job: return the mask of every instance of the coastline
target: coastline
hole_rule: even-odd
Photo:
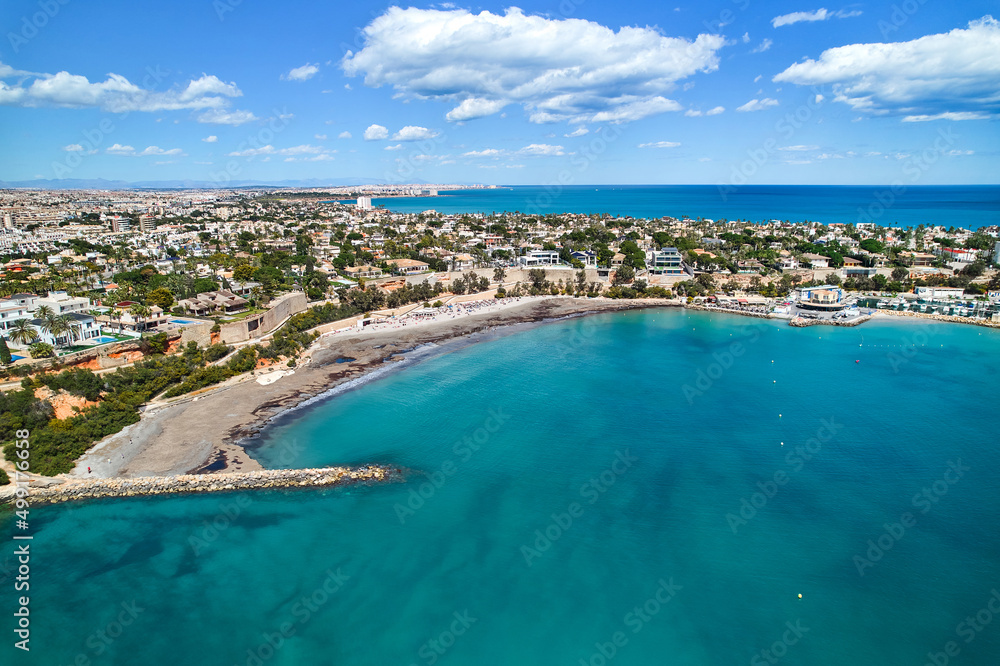
[[[484,307],[485,311],[403,326],[386,325],[374,330],[350,330],[325,332],[303,355],[302,362],[291,372],[286,369],[253,372],[224,384],[166,404],[156,403],[149,405],[138,422],[99,442],[79,459],[74,470],[53,480],[65,480],[177,476],[187,474],[215,475],[225,473],[263,471],[263,467],[247,453],[245,445],[273,420],[289,412],[350,388],[405,363],[417,348],[445,347],[436,351],[443,354],[493,335],[512,334],[522,326],[590,314],[660,307],[681,307],[681,303],[664,299],[623,300],[611,299],[585,299],[560,296],[525,298],[509,304]],[[275,379],[271,376],[279,372],[283,375]]]

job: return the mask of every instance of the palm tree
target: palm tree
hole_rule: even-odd
[[[53,314],[43,318],[41,326],[42,330],[52,335],[55,340],[57,347],[59,344],[59,337],[71,331],[70,319],[64,315],[57,315]],[[69,336],[67,336],[67,343],[69,340]]]
[[[36,330],[32,325],[29,320],[23,318],[14,321],[8,331],[8,338],[12,341],[19,344],[24,345],[30,344],[39,338],[38,334]]]
[[[38,306],[34,312],[35,318],[43,320],[43,321],[49,319],[55,315],[54,311],[51,307],[46,305]]]
[[[136,321],[136,329],[138,330],[145,318],[152,314],[152,310],[148,307],[137,303],[132,305],[128,310],[132,314]]]

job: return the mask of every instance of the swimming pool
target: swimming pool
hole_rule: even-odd
[[[116,338],[108,336],[99,336],[101,337],[94,338],[93,341],[102,344],[116,342],[117,340]]]
[[[197,323],[195,322],[190,320],[178,319],[173,319],[172,318],[171,323],[183,325],[187,325]]]

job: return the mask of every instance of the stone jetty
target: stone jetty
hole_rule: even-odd
[[[73,500],[114,498],[185,493],[225,492],[241,490],[330,487],[354,484],[401,481],[404,475],[401,469],[378,465],[369,465],[355,468],[343,467],[279,470],[151,477],[96,479],[68,479],[60,483],[50,483],[45,486],[28,483],[28,500],[32,505]],[[0,503],[12,503],[16,497],[17,486],[12,483],[0,489]]]

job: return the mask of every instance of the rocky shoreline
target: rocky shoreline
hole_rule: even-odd
[[[1000,328],[1000,322],[982,319],[976,319],[969,317],[963,317],[951,315],[931,314],[906,311],[886,310],[877,310],[879,314],[898,317],[909,317],[927,319],[936,321],[981,326],[991,328]]]
[[[402,469],[380,465],[368,465],[360,468],[338,467],[303,469],[282,469],[246,472],[127,478],[99,478],[67,481],[41,486],[28,482],[28,501],[33,505],[47,504],[68,501],[173,494],[200,493],[293,488],[335,487],[363,483],[401,482],[405,476]],[[16,498],[16,487],[13,483],[0,490],[0,504],[11,504]]]

